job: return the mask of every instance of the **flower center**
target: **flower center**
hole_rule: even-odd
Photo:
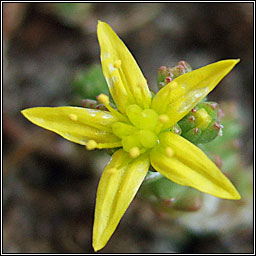
[[[143,109],[137,105],[134,104],[127,107],[126,114],[130,122],[129,124],[122,122],[115,122],[112,126],[113,133],[117,136],[122,139],[122,144],[123,148],[126,152],[130,153],[131,157],[137,158],[141,154],[154,147],[159,143],[158,135],[164,122],[165,123],[169,121],[168,116],[164,115],[159,115],[152,109]]]

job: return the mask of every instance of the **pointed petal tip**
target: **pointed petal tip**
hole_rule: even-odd
[[[103,24],[105,23],[100,20],[98,20],[98,26],[102,24]]]
[[[95,223],[94,221],[92,236],[92,245],[94,252],[97,252],[105,247],[108,241],[108,240],[104,242],[104,240],[99,232],[96,231],[95,227]]]
[[[239,200],[241,199],[241,195],[239,193],[233,185],[231,182],[231,187],[229,187],[229,193],[227,190],[227,193],[223,194],[218,194],[214,195],[216,196],[223,199],[232,200]]]
[[[234,69],[232,68],[240,62],[240,61],[239,57],[238,59],[233,59],[221,60],[220,62],[227,64],[226,65],[231,67],[231,69]]]
[[[236,63],[240,62],[240,58],[236,58],[238,59],[228,59],[225,61],[231,61]]]
[[[241,198],[241,194],[240,196],[239,192],[235,191],[237,192],[232,196],[233,197],[229,199],[233,200],[240,200]]]
[[[93,241],[92,246],[94,251],[97,252],[101,250],[105,247],[107,242],[105,243],[103,243],[100,241],[95,242],[97,241]]]
[[[104,27],[108,27],[109,25],[107,23],[100,20],[98,20],[97,29],[103,28]]]
[[[106,245],[110,238],[106,240],[106,239],[99,234],[101,233],[96,232],[95,228],[95,224],[93,227],[92,242],[92,246],[94,251],[97,252],[100,250],[102,250]]]
[[[95,252],[96,252],[102,249],[104,246],[99,246],[97,243],[96,246],[93,242],[93,245],[92,245]]]
[[[26,109],[24,109],[20,111],[23,116],[28,119],[30,108]]]
[[[99,29],[100,31],[106,23],[105,23],[100,20],[98,20],[97,29],[98,34],[99,33]]]
[[[240,61],[239,57],[238,59],[230,59],[230,60],[233,64],[234,65],[238,64]]]
[[[241,199],[241,195],[240,194],[232,183],[233,182],[229,181],[231,186],[229,188],[229,194],[227,198],[226,196],[226,199],[235,200],[239,200]],[[224,198],[225,200],[225,197]]]
[[[239,194],[233,199],[236,200],[240,200],[241,199],[241,195]]]

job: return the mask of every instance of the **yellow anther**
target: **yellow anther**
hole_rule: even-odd
[[[162,115],[159,115],[159,122],[162,123],[168,123],[169,122],[169,118],[168,115],[164,114],[160,114]]]
[[[116,168],[109,168],[107,171],[107,172],[109,175],[113,175],[116,171]]]
[[[109,105],[109,97],[108,96],[104,94],[101,94],[97,96],[97,100],[101,103],[105,105]]]
[[[92,150],[96,148],[98,144],[97,143],[97,142],[93,140],[89,140],[86,145],[86,147],[88,150]]]
[[[134,147],[130,149],[129,153],[132,158],[136,158],[140,155],[140,151],[138,147]]]
[[[116,68],[120,68],[122,62],[120,61],[122,60],[116,60],[114,63],[114,67]]]
[[[164,114],[162,114],[158,116],[158,119],[159,123],[158,123],[156,128],[155,131],[157,134],[165,127],[165,124],[169,123],[170,120],[168,115]]]
[[[104,94],[101,94],[97,96],[97,100],[101,103],[103,103],[108,110],[109,111],[121,121],[128,122],[128,120],[125,116],[120,113],[110,105],[109,97],[108,96]]]
[[[169,158],[171,158],[174,154],[174,150],[170,147],[166,147],[165,151],[165,155]]]
[[[78,119],[77,115],[73,114],[69,114],[69,118],[73,121],[77,121]]]

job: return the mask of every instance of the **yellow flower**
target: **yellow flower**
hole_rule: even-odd
[[[121,218],[136,194],[148,171],[150,165],[165,177],[181,185],[190,186],[217,197],[228,199],[240,199],[240,195],[231,183],[208,157],[196,146],[177,134],[170,132],[170,128],[181,119],[212,90],[229,73],[240,60],[226,60],[217,62],[185,74],[175,79],[163,88],[153,97],[148,88],[146,80],[132,55],[110,26],[103,22],[99,22],[97,31],[101,52],[101,59],[103,71],[111,94],[116,104],[118,110],[110,106],[108,96],[102,94],[98,96],[98,101],[104,104],[109,111],[94,110],[85,108],[73,107],[39,107],[22,110],[22,114],[33,123],[44,128],[55,132],[73,142],[84,145],[89,149],[115,148],[120,147],[113,155],[103,172],[98,186],[93,233],[93,246],[95,251],[102,249],[106,244],[115,230]]]

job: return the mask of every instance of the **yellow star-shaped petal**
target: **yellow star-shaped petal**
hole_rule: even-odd
[[[165,177],[179,184],[193,187],[203,192],[225,199],[240,199],[240,196],[232,184],[211,160],[197,147],[182,137],[171,132],[170,128],[181,119],[196,105],[212,91],[215,87],[233,68],[240,60],[225,60],[214,63],[180,76],[161,89],[153,98],[149,90],[147,82],[133,57],[125,45],[108,25],[103,22],[98,22],[98,37],[101,50],[101,60],[103,72],[111,94],[118,109],[111,108],[107,95],[99,95],[98,100],[104,104],[109,111],[105,111],[74,107],[39,107],[22,110],[23,115],[32,122],[37,125],[57,133],[70,141],[86,146],[89,150],[97,148],[121,148],[114,153],[111,160],[104,170],[98,186],[93,233],[93,246],[95,251],[102,249],[111,237],[124,213],[135,196],[148,171],[150,164]]]

